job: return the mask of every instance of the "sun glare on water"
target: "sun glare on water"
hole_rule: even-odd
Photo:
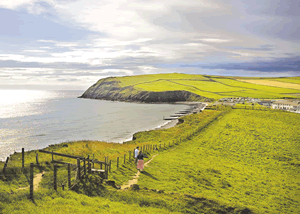
[[[39,113],[38,109],[36,109],[38,104],[42,102],[51,96],[51,92],[35,90],[0,90],[0,118],[18,117],[23,116],[37,114]]]

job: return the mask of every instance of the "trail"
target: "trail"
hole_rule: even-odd
[[[39,185],[40,181],[41,183],[42,177],[45,172],[42,172],[37,174],[34,176],[33,182],[34,190],[35,191],[38,189]],[[19,188],[19,190],[28,189],[29,189],[30,186],[26,186],[28,187],[23,187]]]
[[[123,190],[128,189],[131,185],[136,184],[138,183],[138,179],[140,174],[140,171],[136,171],[138,172],[134,175],[132,180],[129,180],[127,184],[121,186],[121,190]],[[153,158],[157,156],[159,154],[155,154],[157,155],[152,156],[152,158],[144,164],[144,167],[148,165],[153,159]]]

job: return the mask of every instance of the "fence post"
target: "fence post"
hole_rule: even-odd
[[[132,156],[134,160],[135,154],[135,150],[134,148],[132,155]]]
[[[119,157],[117,157],[117,168],[119,168]]]
[[[129,162],[131,159],[131,151],[129,151]]]
[[[38,154],[37,152],[36,155],[36,164],[39,165]]]
[[[111,159],[109,162],[109,172],[111,172]]]
[[[78,179],[81,179],[81,174],[80,169],[81,171],[80,166],[80,160],[81,159],[77,158],[77,175]]]
[[[94,162],[95,158],[94,157],[94,153],[93,155],[93,163],[92,161],[93,165],[93,169],[94,167]]]
[[[54,190],[57,190],[57,166],[58,165],[54,164]]]
[[[72,164],[68,163],[68,187],[70,190],[71,186],[71,165]]]
[[[32,163],[30,163],[30,199],[33,200],[33,181],[34,177],[33,176],[33,172],[34,164]]]
[[[126,154],[124,154],[124,165],[126,162]]]
[[[64,192],[64,186],[66,185],[62,184],[62,189]]]
[[[22,168],[24,168],[24,164],[25,160],[24,155],[24,148],[22,148]]]
[[[4,174],[9,160],[9,157],[7,157],[5,164],[3,168],[3,172]]]
[[[84,157],[83,161],[84,175],[85,178],[86,176],[86,159]]]
[[[106,179],[108,179],[108,157],[106,157],[105,160],[105,167]]]
[[[53,149],[52,152],[52,163],[54,159]]]

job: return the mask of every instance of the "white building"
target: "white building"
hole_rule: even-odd
[[[272,103],[272,108],[275,109],[291,110],[294,111],[300,111],[300,105],[296,102],[288,101],[284,100],[280,100]]]

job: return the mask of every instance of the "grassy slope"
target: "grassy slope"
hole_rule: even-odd
[[[50,171],[43,178],[41,189],[35,193],[35,205],[27,200],[27,190],[17,191],[18,187],[25,185],[27,178],[23,175],[18,179],[7,182],[0,181],[0,212],[7,213],[38,213],[45,209],[49,213],[94,213],[102,211],[104,213],[168,213],[172,212],[191,213],[213,213],[231,211],[238,214],[246,207],[258,213],[297,213],[299,208],[299,166],[300,162],[298,140],[300,115],[291,113],[271,111],[233,110],[211,124],[204,130],[179,145],[160,152],[146,169],[146,173],[140,175],[139,186],[151,189],[165,190],[165,193],[159,193],[147,190],[120,192],[101,184],[96,185],[92,182],[80,186],[80,192],[92,195],[96,195],[100,197],[90,197],[72,192],[53,191],[48,189],[51,185],[52,173],[50,168],[43,169]],[[134,148],[136,144],[151,143],[166,143],[185,138],[187,133],[202,128],[219,115],[220,111],[208,111],[198,114],[184,117],[185,122],[171,129],[142,132],[135,134],[137,139],[134,144],[111,144],[95,142],[75,142],[66,147],[60,144],[48,149],[60,152],[85,156],[93,151],[100,160],[105,155],[109,155],[110,160]],[[116,180],[118,185],[130,179],[136,171],[133,162],[122,166],[118,171],[113,167],[110,179]],[[33,162],[35,156],[28,155],[28,162]],[[13,157],[12,165],[19,163],[18,159]],[[193,197],[185,197],[186,193]],[[48,156],[48,161],[52,158]]]
[[[120,86],[124,87],[127,86],[133,86],[138,91],[153,91],[157,92],[173,90],[186,90],[207,98],[214,99],[218,99],[223,97],[234,96],[252,97],[261,98],[281,98],[286,97],[297,98],[293,94],[300,93],[298,79],[297,77],[293,78],[279,78],[275,79],[265,78],[252,78],[255,81],[264,82],[264,85],[244,82],[245,81],[251,81],[251,78],[232,77],[213,76],[201,75],[195,75],[172,73],[174,74],[163,74],[145,75],[122,77],[115,78],[119,81]],[[278,82],[277,87],[274,87],[274,83]],[[283,83],[283,81],[287,81],[287,86]],[[268,82],[272,83],[269,87]]]
[[[300,133],[299,128],[300,115],[289,113],[266,111],[234,110],[212,125],[202,133],[172,150],[159,155],[152,162],[145,175],[141,177],[139,184],[147,187],[183,194],[189,194],[200,197],[205,197],[234,206],[238,204],[248,207],[260,213],[300,213],[300,199],[300,172],[299,167],[300,163],[299,146]]]

